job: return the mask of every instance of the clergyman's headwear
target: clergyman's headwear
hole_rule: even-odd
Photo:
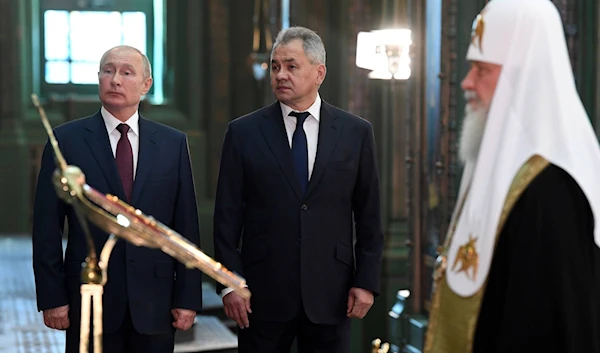
[[[448,270],[446,275],[450,288],[458,295],[468,297],[476,293],[484,285],[491,263],[500,215],[512,181],[519,169],[534,155],[538,155],[569,173],[579,185],[588,199],[596,221],[595,234],[596,244],[600,245],[600,150],[597,139],[577,92],[572,71],[560,16],[552,2],[547,0],[491,0],[473,24],[473,36],[466,59],[502,65],[502,69],[491,104],[477,161],[466,164],[461,185],[459,201],[470,183],[469,191],[460,216],[456,221],[456,229],[448,253],[448,264],[454,264],[459,248],[473,240],[480,259],[475,280],[464,272]]]

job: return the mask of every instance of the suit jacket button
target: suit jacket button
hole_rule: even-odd
[[[302,210],[305,211],[309,208],[308,207],[306,204],[303,204],[301,207]]]

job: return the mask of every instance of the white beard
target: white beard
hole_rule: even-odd
[[[486,123],[488,111],[487,107],[483,107],[481,103],[476,103],[474,108],[469,104],[466,105],[465,112],[465,116],[462,127],[459,145],[459,158],[462,163],[473,162],[477,160],[478,155]],[[474,92],[466,92],[465,96],[467,99],[472,96]]]

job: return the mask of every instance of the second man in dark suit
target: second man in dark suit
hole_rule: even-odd
[[[150,64],[147,57],[134,47],[120,46],[107,51],[101,59],[99,76],[99,95],[103,106],[95,115],[60,125],[54,132],[67,162],[78,167],[85,173],[87,183],[99,191],[115,195],[172,228],[195,244],[199,245],[199,227],[194,186],[186,136],[181,131],[144,119],[137,111],[142,96],[148,92],[152,84]],[[120,239],[112,252],[108,267],[108,280],[104,289],[104,352],[117,353],[173,353],[175,328],[185,330],[191,327],[197,311],[201,310],[201,273],[197,270],[187,270],[185,266],[159,250],[135,246]],[[43,311],[45,324],[50,328],[67,330],[66,353],[79,353],[79,332],[81,307],[80,284],[81,265],[87,254],[86,240],[81,225],[76,218],[73,209],[58,198],[51,181],[55,166],[51,147],[47,143],[42,159],[35,200],[33,235],[33,264],[35,275],[38,308]],[[98,228],[91,226],[91,231],[98,253],[103,246],[108,235]],[[68,240],[64,261],[61,242],[65,217],[68,223]]]
[[[225,311],[242,328],[239,332],[239,353],[289,352],[293,340],[297,337],[300,352],[348,353],[350,338],[350,318],[364,318],[379,291],[383,238],[380,214],[380,194],[373,131],[371,123],[322,101],[318,91],[326,75],[326,53],[320,37],[314,31],[301,27],[293,27],[278,33],[271,57],[271,83],[277,102],[233,121],[228,125],[223,146],[214,217],[215,256],[228,268],[244,276],[253,295],[250,301],[245,300],[227,288],[222,288]]]

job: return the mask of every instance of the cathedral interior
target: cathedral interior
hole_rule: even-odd
[[[487,0],[131,0],[0,0],[0,156],[0,196],[0,352],[60,352],[65,337],[60,331],[45,329],[41,313],[36,310],[31,255],[31,236],[35,191],[42,153],[48,138],[29,95],[38,94],[52,127],[98,112],[100,105],[97,93],[97,65],[103,52],[116,44],[130,44],[147,54],[153,66],[154,85],[138,108],[144,117],[176,128],[187,134],[197,196],[202,250],[210,256],[214,256],[212,220],[221,149],[225,130],[229,121],[275,101],[269,82],[269,57],[276,34],[283,28],[299,25],[315,30],[322,38],[327,52],[327,76],[319,92],[323,100],[368,120],[374,126],[381,186],[383,227],[385,238],[382,273],[382,291],[366,318],[352,321],[352,353],[372,352],[375,338],[390,344],[390,352],[422,352],[428,323],[433,270],[437,249],[443,243],[454,207],[462,170],[457,155],[457,142],[465,105],[460,83],[470,67],[464,56],[471,40],[473,20],[486,4]],[[600,81],[597,64],[600,53],[598,19],[600,15],[598,1],[552,0],[561,14],[577,89],[595,130],[600,137],[599,95]],[[235,323],[226,318],[212,279],[204,276],[204,309],[191,331],[177,334],[175,352],[236,352]],[[396,29],[392,43],[373,44],[374,36],[382,29]],[[383,62],[365,59],[377,51]]]

